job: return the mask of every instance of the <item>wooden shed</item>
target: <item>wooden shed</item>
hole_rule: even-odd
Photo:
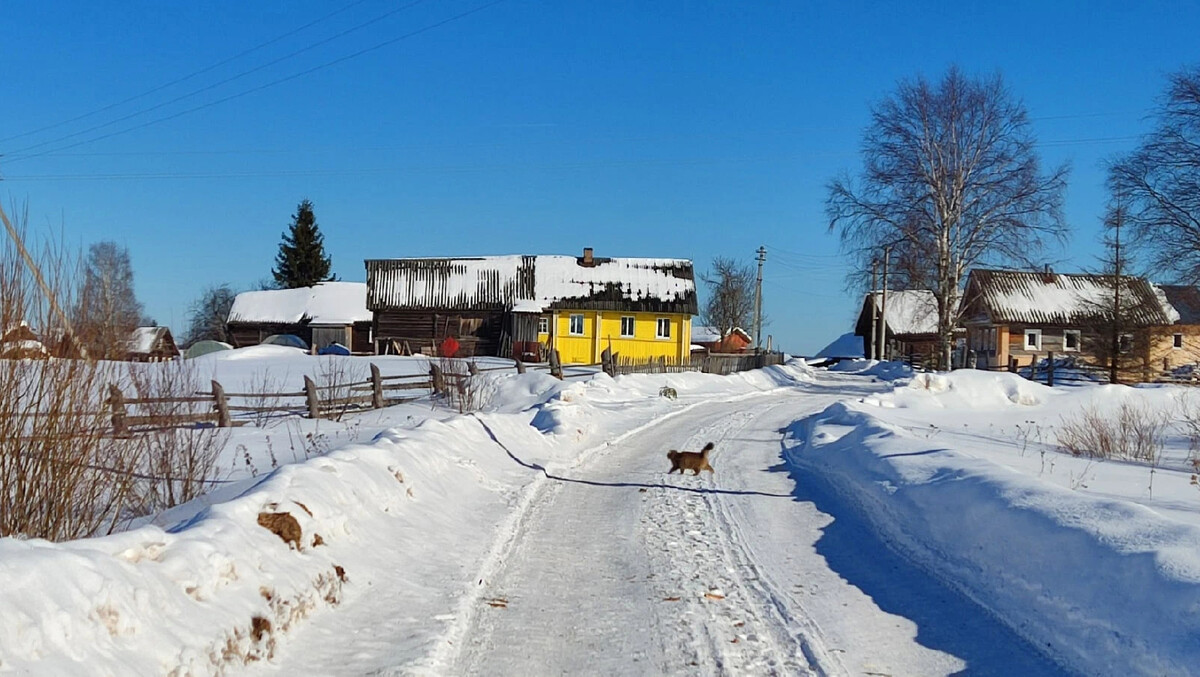
[[[319,349],[335,342],[344,345],[356,354],[372,352],[371,324],[372,314],[365,308],[367,284],[359,282],[324,282],[310,287],[244,292],[236,296],[227,321],[233,345],[237,347],[256,345],[272,334],[292,334],[298,336],[310,346]]]
[[[924,363],[932,361],[936,355],[938,339],[938,314],[937,299],[931,290],[887,290],[886,309],[882,290],[865,294],[855,326],[854,334],[862,338],[867,357],[876,354],[875,347],[878,342],[878,324],[882,311],[885,330],[885,359],[903,359],[911,363]],[[875,323],[871,322],[874,314]]]
[[[134,330],[128,342],[128,347],[126,355],[126,360],[141,362],[154,362],[165,361],[177,358],[181,354],[168,327],[155,326],[153,327],[140,327]]]

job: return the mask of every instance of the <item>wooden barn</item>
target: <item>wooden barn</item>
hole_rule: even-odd
[[[372,313],[366,309],[367,284],[357,282],[323,282],[311,287],[244,292],[237,295],[229,313],[227,322],[234,347],[256,345],[272,334],[290,334],[298,336],[311,347],[319,349],[336,342],[345,346],[355,353],[368,353],[372,351]]]
[[[927,363],[933,361],[937,350],[938,311],[936,298],[933,292],[928,290],[888,290],[886,301],[886,310],[882,291],[869,292],[864,298],[856,324],[854,334],[861,337],[868,357],[873,355],[878,341],[878,327],[881,311],[886,315],[882,318],[885,328],[885,359],[902,359],[912,363]]]
[[[128,343],[126,359],[130,361],[143,362],[154,362],[165,361],[177,358],[181,354],[168,327],[157,326],[153,327],[140,327],[134,330]]]
[[[581,257],[516,255],[506,256],[367,260],[367,306],[374,314],[375,347],[380,352],[437,352],[447,338],[453,338],[460,355],[497,355],[538,361],[548,349],[557,349],[564,364],[597,363],[604,349],[634,359],[666,358],[679,361],[689,357],[691,318],[698,309],[692,262],[683,259],[597,258],[589,247]]]

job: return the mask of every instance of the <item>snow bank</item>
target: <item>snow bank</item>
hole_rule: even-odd
[[[490,373],[477,378],[492,392],[486,412],[381,429],[374,437],[239,483],[162,515],[157,522],[116,535],[56,544],[40,540],[0,539],[0,672],[113,675],[142,674],[196,675],[223,674],[238,665],[269,660],[288,639],[290,629],[309,615],[340,604],[345,598],[372,594],[372,581],[403,571],[413,598],[398,601],[414,623],[411,654],[436,656],[443,627],[457,621],[441,619],[454,600],[477,590],[474,577],[502,523],[517,510],[523,491],[547,469],[568,467],[586,453],[677,410],[710,399],[713,393],[746,395],[812,379],[811,369],[795,363],[726,377],[687,373],[560,381],[541,374]],[[210,358],[211,365],[289,365],[300,360],[285,349],[264,348]],[[419,364],[410,359],[390,364],[397,371]],[[661,395],[664,385],[676,389],[677,399]]]
[[[1162,404],[1167,394],[1106,386],[1081,395],[1081,389],[1053,390],[1006,374],[962,371],[946,375],[921,375],[884,398],[836,404],[788,429],[787,461],[824,480],[831,493],[863,513],[899,552],[957,587],[1060,662],[1085,674],[1159,675],[1192,673],[1200,660],[1200,522],[1193,508],[1188,520],[1173,519],[1144,496],[1147,468],[1109,462],[1100,474],[1090,462],[1051,451],[1047,473],[1046,445],[1036,454],[1014,441],[1005,424],[1015,420],[1018,438],[1048,416],[1059,417],[1084,401],[1112,403],[1123,398],[1147,397]],[[1177,505],[1189,496],[1179,493],[1164,502]],[[1183,478],[1175,478],[1178,493],[1189,489]],[[1159,493],[1168,480],[1160,468]]]
[[[874,376],[882,380],[890,381],[911,377],[914,373],[911,368],[899,362],[882,362],[871,359],[853,359],[841,361],[828,367],[829,371],[853,374],[865,376]]]

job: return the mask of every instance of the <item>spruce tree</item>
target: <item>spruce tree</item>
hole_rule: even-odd
[[[325,254],[322,235],[316,222],[311,201],[305,199],[298,205],[288,232],[282,234],[282,240],[272,273],[276,285],[280,288],[294,288],[311,286],[319,282],[336,279],[330,274],[331,260]]]

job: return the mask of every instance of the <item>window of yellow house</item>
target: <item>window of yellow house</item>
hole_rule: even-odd
[[[671,322],[669,318],[658,318],[656,328],[656,338],[661,339],[671,339]]]
[[[584,316],[581,314],[573,314],[569,316],[569,335],[580,336],[584,335]]]
[[[623,316],[621,319],[620,337],[629,338],[634,336],[635,318],[631,316]]]
[[[538,328],[537,330],[539,334],[549,334],[549,318],[544,316],[538,318]]]

